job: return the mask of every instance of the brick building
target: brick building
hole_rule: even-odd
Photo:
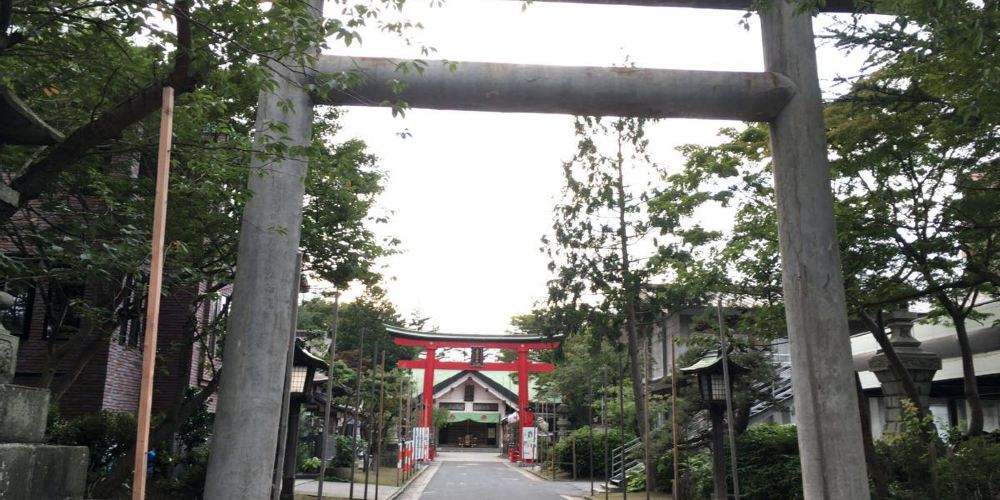
[[[103,335],[96,346],[88,347],[90,359],[59,400],[60,415],[69,418],[100,411],[135,412],[138,404],[146,310],[140,306],[132,317],[122,321],[116,331]],[[154,414],[168,409],[176,398],[190,387],[204,386],[210,381],[212,371],[208,363],[214,356],[214,342],[193,342],[194,330],[207,324],[227,298],[225,293],[220,301],[190,313],[197,294],[192,291],[182,291],[163,296],[161,303],[157,345],[158,356],[153,401]],[[53,323],[66,328],[80,328],[82,320],[75,318],[68,305],[75,297],[51,291],[44,281],[31,284],[3,285],[17,300],[15,307],[5,313],[2,320],[11,332],[21,337],[15,383],[30,386],[38,385],[47,366],[47,353],[65,343],[70,338],[54,338]],[[56,370],[53,388],[66,376],[82,353],[70,353]],[[70,293],[87,293],[86,288],[69,289]]]

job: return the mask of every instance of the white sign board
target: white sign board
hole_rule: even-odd
[[[429,458],[430,436],[429,427],[417,427],[413,429],[414,453],[414,460],[428,460]]]
[[[522,430],[522,461],[537,460],[537,427],[524,427]]]

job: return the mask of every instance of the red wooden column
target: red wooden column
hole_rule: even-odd
[[[528,378],[528,369],[529,365],[528,356],[529,348],[521,344],[517,350],[518,393],[518,412],[519,432],[517,436],[519,453],[522,461],[524,460],[523,439],[523,428],[533,426],[533,414],[527,409],[530,401]]]
[[[420,420],[420,425],[424,427],[431,427],[432,425],[434,376],[436,347],[425,347],[426,358],[424,365],[423,398],[424,407]]]
[[[421,426],[429,428],[428,439],[431,439],[432,432],[429,431],[433,426],[433,403],[434,381],[434,373],[436,361],[436,347],[426,347],[425,350],[426,355],[424,368],[423,397],[424,408],[421,414]],[[435,447],[431,442],[428,446],[430,460],[434,459],[435,451]]]

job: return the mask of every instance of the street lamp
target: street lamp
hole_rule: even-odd
[[[711,443],[713,462],[714,496],[715,500],[727,500],[727,495],[726,469],[723,454],[723,420],[726,409],[727,397],[732,388],[726,385],[725,369],[727,360],[729,374],[734,377],[749,370],[736,364],[723,355],[721,349],[707,353],[693,365],[680,369],[682,373],[695,375],[698,381],[699,393],[703,403],[709,411],[711,417],[712,437]]]

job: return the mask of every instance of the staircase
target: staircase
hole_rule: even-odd
[[[642,442],[639,438],[635,438],[612,450],[611,455],[612,461],[609,482],[617,487],[624,487],[627,482],[627,477],[629,473],[641,470],[644,466],[640,458],[635,458],[641,454],[634,452],[642,448]]]

